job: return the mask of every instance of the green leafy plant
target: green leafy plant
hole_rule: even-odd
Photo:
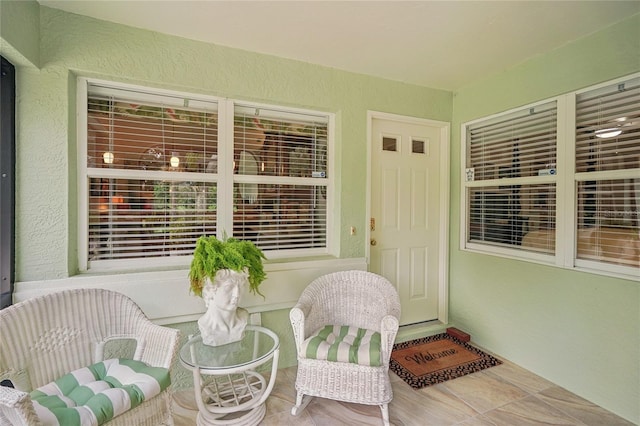
[[[263,266],[263,262],[266,258],[260,249],[250,241],[227,238],[220,240],[213,236],[202,236],[197,240],[193,259],[191,263],[189,275],[191,292],[197,296],[201,297],[206,278],[213,280],[217,272],[222,269],[229,269],[240,272],[246,269],[248,273],[249,289],[252,293],[264,296],[259,290],[260,285],[266,277]]]

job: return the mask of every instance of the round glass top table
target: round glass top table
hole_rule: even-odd
[[[192,336],[182,347],[179,354],[181,365],[193,372],[195,397],[199,412],[197,419],[197,425],[256,425],[263,419],[266,411],[265,402],[274,387],[277,371],[279,352],[279,338],[273,331],[261,326],[247,325],[243,337],[240,341],[220,346],[211,346],[203,344],[201,335]],[[268,370],[266,364],[271,360],[271,373],[267,381],[263,375],[263,371]]]

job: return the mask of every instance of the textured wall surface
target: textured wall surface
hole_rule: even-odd
[[[469,332],[479,344],[556,383],[636,423],[640,421],[640,283],[546,266],[459,251],[460,217],[460,144],[453,142],[451,156],[452,162],[450,304],[451,320],[459,327]],[[476,85],[462,89],[455,96],[452,141],[460,141],[461,123],[640,71],[640,14],[617,25],[525,63]]]
[[[340,257],[362,257],[364,253],[364,232],[353,236],[341,231],[353,225],[362,230],[365,224],[366,152],[366,111],[375,110],[450,122],[453,96],[450,92],[409,85],[297,62],[126,27],[42,7],[40,11],[41,55],[41,70],[19,75],[19,106],[20,113],[18,165],[24,175],[19,178],[17,208],[20,218],[17,235],[20,260],[16,272],[19,281],[30,281],[75,274],[74,265],[76,250],[74,215],[69,213],[75,206],[75,158],[69,144],[75,144],[75,128],[71,126],[75,105],[75,76],[80,75],[183,91],[329,111],[337,114],[336,155],[337,177],[341,192],[337,207],[335,236],[340,242]]]
[[[635,422],[639,422],[640,296],[637,283],[459,251],[460,123],[639,70],[638,60],[640,20],[636,17],[466,88],[455,94],[326,68],[144,31],[74,15],[44,7],[25,9],[6,8],[2,1],[2,20],[11,19],[15,28],[28,28],[35,17],[39,22],[39,68],[18,68],[17,239],[17,280],[22,281],[45,281],[73,276],[77,271],[75,152],[75,77],[79,75],[163,88],[335,112],[337,128],[335,155],[340,196],[336,203],[335,236],[340,243],[340,258],[364,257],[365,232],[349,237],[350,225],[362,230],[366,224],[366,111],[372,110],[452,122],[451,165],[450,315],[455,325],[469,332],[479,344]],[[277,331],[283,343],[282,367],[295,361],[286,309],[263,314],[263,324]],[[22,56],[33,58],[33,38],[23,49]],[[176,325],[186,332],[194,328],[194,323]],[[176,373],[179,384],[188,379],[183,372]]]
[[[39,22],[40,10],[39,4],[34,0],[25,0],[21,1],[13,0],[4,0],[0,2],[0,53],[8,60],[16,66],[39,66],[40,46],[39,40],[40,32]]]

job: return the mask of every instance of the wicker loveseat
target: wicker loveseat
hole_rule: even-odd
[[[179,331],[153,324],[132,300],[120,293],[99,289],[73,289],[33,298],[16,304],[0,311],[0,380],[10,380],[15,388],[0,386],[0,425],[28,425],[57,424],[55,420],[43,418],[40,403],[36,404],[38,389],[63,388],[57,385],[63,377],[72,377],[71,372],[82,371],[99,371],[99,367],[86,369],[93,364],[100,366],[127,365],[143,365],[150,370],[162,371],[164,386],[168,386],[168,372],[175,358],[179,337]],[[145,399],[137,384],[125,383],[127,392],[133,395],[127,406],[108,414],[116,416],[107,422],[110,426],[121,425],[172,425],[169,388],[155,389],[156,396]],[[136,352],[128,359],[103,360],[113,350],[112,346],[129,348],[121,352]],[[65,392],[59,399],[66,401],[72,399]],[[108,367],[105,376],[115,370]],[[67,421],[58,421],[66,426]]]
[[[365,271],[345,271],[328,274],[314,280],[302,293],[295,307],[289,312],[297,350],[298,369],[295,385],[297,393],[296,405],[292,410],[292,415],[299,415],[313,396],[355,403],[380,406],[384,424],[389,425],[388,404],[393,398],[388,372],[390,356],[399,325],[400,307],[398,295],[392,284],[381,276]]]

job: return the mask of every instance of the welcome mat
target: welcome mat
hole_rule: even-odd
[[[391,356],[390,369],[412,387],[418,389],[459,377],[501,364],[501,361],[486,353],[445,333],[395,344]]]

